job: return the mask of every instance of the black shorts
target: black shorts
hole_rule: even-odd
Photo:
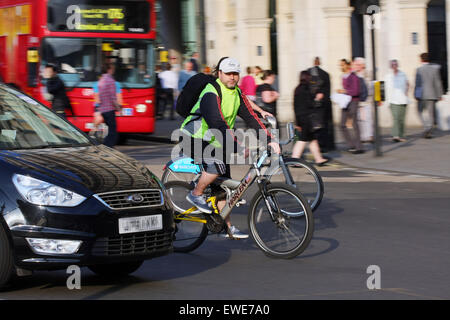
[[[195,162],[201,164],[205,172],[212,174],[217,174],[224,177],[231,178],[231,172],[230,165],[226,163],[226,154],[223,148],[215,148],[207,142],[203,140],[194,138],[187,136],[183,135],[182,142],[181,140],[183,154],[190,157],[194,159]]]

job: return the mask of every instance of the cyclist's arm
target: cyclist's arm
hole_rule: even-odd
[[[245,148],[241,147],[228,124],[225,120],[221,110],[219,98],[216,94],[212,93],[206,93],[202,98],[200,102],[200,111],[204,119],[208,125],[212,129],[218,129],[222,133],[223,141],[224,146],[227,141],[234,141],[234,152],[240,152]]]
[[[248,99],[244,94],[242,98],[243,103],[240,106],[238,112],[238,116],[242,118],[246,123],[247,125],[253,129],[257,130],[257,133],[260,129],[264,130],[265,134],[266,135],[268,140],[267,142],[270,143],[273,137],[255,113]]]
[[[257,111],[263,118],[266,118],[268,116],[274,117],[273,114],[270,113],[264,110],[257,105],[251,100],[247,98],[247,102],[249,102],[253,110]]]

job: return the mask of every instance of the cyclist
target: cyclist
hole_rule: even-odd
[[[281,153],[278,143],[271,141],[272,136],[258,118],[246,96],[242,95],[237,85],[240,77],[240,65],[238,61],[232,58],[225,57],[220,60],[217,66],[217,82],[221,90],[221,99],[214,85],[208,84],[201,93],[197,102],[191,111],[191,115],[186,118],[181,127],[181,132],[186,136],[183,140],[183,150],[190,150],[191,155],[185,154],[203,165],[203,170],[200,178],[195,188],[188,195],[186,199],[204,213],[213,213],[203,195],[205,189],[220,176],[230,178],[230,167],[226,160],[231,153],[244,152],[245,157],[248,157],[249,151],[238,143],[232,131],[235,123],[236,116],[240,116],[245,121],[247,126],[257,130],[263,129],[268,140],[268,145],[277,153]],[[233,225],[228,217],[226,223],[231,234],[234,238],[248,238]],[[214,137],[208,129],[216,129],[215,133],[219,132],[223,137]],[[225,200],[217,202],[220,211],[225,205]],[[226,145],[225,141],[233,141],[232,149]],[[208,156],[204,155],[206,149]]]

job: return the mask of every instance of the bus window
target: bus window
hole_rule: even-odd
[[[68,87],[92,87],[97,80],[101,73],[101,67],[103,63],[113,63],[116,68],[115,79],[122,84],[122,88],[151,88],[154,84],[154,51],[152,42],[145,40],[126,40],[66,38],[46,38],[43,43],[43,65],[50,63],[57,65],[59,68],[59,75]]]
[[[138,40],[115,40],[112,42],[109,40],[103,40],[102,49],[103,47],[103,61],[115,64],[115,72],[114,76],[116,80],[121,83],[124,88],[143,88],[152,87],[154,84],[154,75],[152,71],[154,68],[154,63],[153,46],[150,41]]]
[[[59,75],[67,87],[91,87],[98,78],[99,71],[97,60],[97,39],[59,38],[46,38],[43,43],[43,65],[50,63],[58,66],[59,70]]]

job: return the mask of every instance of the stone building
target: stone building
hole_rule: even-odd
[[[368,73],[372,75],[372,60],[371,35],[369,17],[363,13],[369,0],[206,0],[200,1],[204,6],[204,34],[205,62],[212,67],[223,56],[232,56],[240,60],[243,71],[248,66],[258,65],[267,69],[273,69],[279,74],[279,89],[281,96],[278,102],[280,121],[293,121],[293,92],[298,82],[299,72],[311,66],[314,57],[319,56],[322,60],[322,67],[331,74],[333,91],[340,88],[340,79],[339,60],[343,58],[350,59],[354,56],[366,56]],[[411,101],[407,113],[407,125],[411,126],[420,125],[416,104],[412,96],[416,68],[419,66],[419,54],[429,51],[433,61],[440,64],[445,91],[448,86],[448,63],[447,46],[450,35],[450,24],[446,23],[446,17],[450,10],[450,0],[376,0],[377,7],[375,37],[377,69],[377,79],[382,80],[389,70],[389,60],[398,58],[401,70],[407,73],[411,86]],[[450,130],[450,97],[448,94],[438,106],[441,129]],[[380,109],[380,125],[387,127],[391,125],[391,116],[388,106],[384,105]],[[339,115],[334,118],[339,121]],[[339,114],[337,108],[335,114]]]

